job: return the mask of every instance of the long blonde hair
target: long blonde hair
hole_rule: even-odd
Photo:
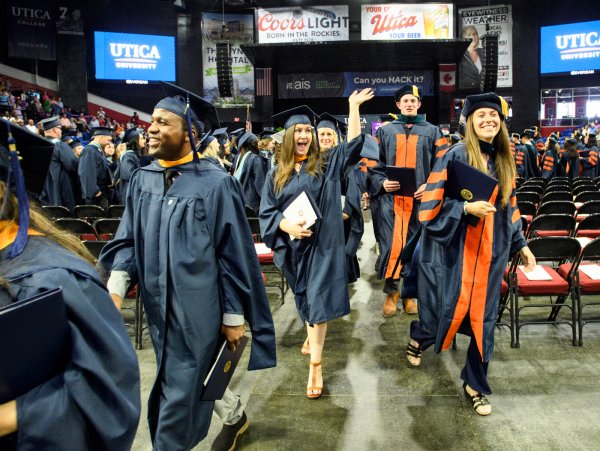
[[[49,219],[34,205],[30,204],[29,208],[30,220],[30,228],[45,235],[48,238],[61,246],[77,255],[89,263],[93,265],[95,261],[92,255],[77,237],[59,228]],[[6,209],[1,219],[9,221],[18,224],[19,222],[19,211],[17,199],[12,193],[8,193],[9,197],[6,205]],[[0,181],[0,203],[3,202],[7,192],[5,182]]]
[[[496,175],[499,181],[500,186],[501,206],[506,207],[512,192],[516,169],[514,161],[510,149],[510,142],[507,129],[503,121],[501,122],[499,131],[494,138],[493,143],[495,154]],[[486,163],[481,154],[479,143],[479,139],[475,131],[472,114],[467,119],[466,133],[465,140],[467,149],[468,161],[470,165],[486,173],[488,172]]]
[[[294,135],[295,129],[295,125],[290,127],[285,131],[280,151],[277,157],[277,169],[274,176],[274,189],[275,193],[279,193],[284,187],[293,175],[295,163],[295,139]],[[322,159],[316,143],[317,138],[313,128],[312,138],[307,155],[306,166],[306,170],[310,175],[315,176],[322,174],[324,163]]]

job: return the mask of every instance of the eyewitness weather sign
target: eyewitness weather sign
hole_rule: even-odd
[[[95,40],[95,55],[96,79],[117,80],[123,80],[176,81],[175,38],[171,36],[148,35],[102,32],[94,32]]]

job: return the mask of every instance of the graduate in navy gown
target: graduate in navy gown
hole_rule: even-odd
[[[241,184],[244,195],[245,205],[249,207],[257,213],[259,208],[261,195],[265,181],[265,175],[264,166],[261,157],[259,156],[258,141],[257,137],[250,132],[245,132],[239,139],[237,143],[238,154],[235,160],[233,171],[233,175]]]
[[[143,152],[146,144],[146,141],[144,136],[136,126],[127,130],[124,135],[123,142],[127,144],[126,151],[120,156],[119,186],[119,190],[121,202],[123,202],[126,197],[129,182],[133,173],[140,165],[140,156]]]
[[[112,190],[113,184],[109,167],[109,163],[104,154],[104,148],[108,143],[112,141],[112,129],[105,127],[98,127],[93,130],[93,136],[92,140],[88,145],[84,147],[79,159],[78,172],[80,178],[83,200],[86,205],[98,205],[105,209],[112,203]]]
[[[428,179],[419,214],[422,230],[418,266],[419,320],[411,323],[409,344],[407,348],[408,361],[414,366],[420,366],[422,352],[433,344],[437,353],[449,349],[457,331],[471,337],[466,363],[461,374],[465,392],[477,414],[484,415],[491,413],[491,407],[485,395],[491,393],[487,380],[487,371],[494,344],[494,329],[497,320],[501,281],[510,255],[519,251],[528,271],[535,267],[535,258],[527,246],[521,227],[521,217],[516,203],[514,173],[515,167],[510,151],[508,135],[504,121],[501,99],[494,93],[467,96],[462,115],[466,120],[466,133],[464,141],[452,147],[436,164]],[[446,197],[445,192],[447,180],[453,164],[458,159],[495,177],[499,182],[489,201],[469,202]],[[477,225],[471,225],[468,217],[479,217]]]
[[[598,175],[598,151],[597,147],[596,134],[591,132],[585,136],[584,141],[585,146],[583,151],[585,155],[582,160],[583,166],[583,176],[588,177],[595,179]]]
[[[273,250],[275,263],[283,272],[295,296],[296,305],[301,319],[307,324],[311,361],[306,394],[310,398],[317,398],[321,396],[323,388],[321,361],[328,321],[348,314],[350,310],[345,259],[345,249],[341,202],[341,182],[346,168],[355,165],[360,161],[364,138],[360,131],[359,106],[374,96],[371,88],[359,92],[355,91],[349,98],[349,125],[347,141],[322,153],[318,149],[313,127],[316,114],[306,106],[298,107],[275,115],[274,120],[284,124],[285,133],[277,165],[268,173],[262,198],[259,215],[262,237],[267,246]],[[323,218],[309,230],[304,228],[305,222],[291,223],[283,215],[286,205],[303,191],[308,191],[316,202]],[[376,159],[377,155],[363,155]]]
[[[72,211],[77,202],[72,184],[72,178],[77,175],[78,160],[70,146],[66,143],[61,141],[62,131],[58,116],[41,121],[40,124],[44,130],[45,137],[51,140],[54,145],[54,150],[45,186],[41,196],[41,202],[50,205],[60,205],[65,207]]]
[[[29,209],[24,186],[20,186],[18,156],[13,162],[6,147],[6,121],[0,121],[0,205],[4,205],[0,217],[0,308],[16,303],[47,291],[62,287],[70,337],[69,360],[63,372],[12,401],[0,405],[0,450],[129,450],[134,439],[140,415],[140,392],[138,362],[121,317],[92,264],[93,258],[77,238],[59,230],[37,210]],[[43,155],[53,150],[50,143],[22,128],[12,127],[18,152],[21,156],[27,189],[34,194],[41,192],[49,162]],[[8,170],[15,185],[8,191],[6,183]]]
[[[541,167],[541,177],[548,179],[557,176],[559,159],[559,148],[558,141],[552,135],[546,141],[545,151],[542,158]]]
[[[565,140],[564,151],[559,163],[561,167],[563,174],[571,180],[579,176],[580,162],[579,158],[579,154],[577,150],[577,140],[574,138],[569,138]]]
[[[190,450],[206,436],[216,402],[201,400],[203,385],[217,349],[225,339],[235,348],[245,331],[244,322],[248,320],[252,334],[251,354],[248,369],[253,370],[276,366],[274,326],[250,229],[244,211],[242,190],[237,180],[193,150],[206,122],[218,123],[215,108],[205,100],[174,85],[162,83],[167,96],[156,104],[148,132],[149,154],[157,159],[149,165],[138,169],[131,178],[122,219],[114,239],[103,250],[99,261],[111,273],[108,286],[116,305],[120,305],[131,282],[139,284],[157,362],[157,373],[148,404],[148,422],[154,450]],[[224,433],[233,431],[236,436],[247,428],[248,422],[238,397],[228,391],[222,402],[227,402]]]

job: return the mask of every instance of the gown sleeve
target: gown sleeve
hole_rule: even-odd
[[[438,159],[442,158],[446,153],[449,149],[449,145],[447,139],[443,135],[439,127],[435,127],[434,146],[434,154],[432,160],[432,167],[434,166]]]
[[[527,245],[522,228],[522,224],[520,212],[517,203],[515,187],[513,184],[513,189],[509,200],[510,210],[510,219],[509,221],[511,229],[511,242],[510,255],[513,255]]]
[[[287,244],[284,232],[279,229],[279,224],[283,218],[283,213],[279,210],[276,196],[274,190],[274,183],[273,178],[275,173],[276,167],[269,172],[262,194],[259,212],[259,217],[261,233],[262,238],[265,244],[274,251],[284,249]]]
[[[440,244],[446,246],[452,241],[460,225],[463,214],[464,203],[457,200],[445,197],[445,187],[448,176],[448,171],[451,166],[453,159],[452,155],[447,153],[438,160],[428,178],[426,184],[426,188],[421,201],[421,205],[419,209],[419,220],[428,232],[428,236]]]
[[[384,135],[382,126],[376,130],[375,138],[378,144],[379,150],[379,163],[373,167],[368,167],[368,175],[370,180],[371,188],[370,194],[374,195],[386,193],[383,189],[383,183],[387,180],[387,176],[385,174],[385,169],[388,163],[386,153],[383,144],[383,139]]]
[[[81,182],[82,196],[86,204],[92,204],[93,198],[100,190],[97,184],[96,175],[96,162],[93,153],[95,149],[87,148],[81,154],[78,167],[78,172]]]
[[[254,184],[254,188],[257,194],[260,196],[263,190],[265,182],[265,175],[264,166],[262,161],[262,157],[256,156],[253,160]]]
[[[250,324],[253,336],[253,341],[249,369],[257,369],[275,366],[275,353],[274,328],[260,266],[252,238],[250,227],[245,216],[242,189],[238,181],[232,177],[224,177],[213,190],[207,204],[207,221],[215,248],[223,312],[227,314],[243,314]]]
[[[70,146],[66,145],[59,147],[59,158],[62,166],[67,172],[72,173],[77,172],[79,159],[75,155]]]
[[[130,449],[135,436],[140,414],[140,392],[138,362],[121,317],[105,289],[97,282],[64,269],[60,268],[34,273],[17,297],[22,298],[32,296],[42,291],[62,286],[67,311],[71,340],[72,359],[64,372],[17,399],[18,450],[55,449],[92,449],[121,450]]]
[[[98,264],[101,269],[106,272],[115,271],[124,271],[128,274],[133,285],[137,284],[137,272],[135,259],[133,205],[132,194],[136,191],[134,187],[137,170],[132,177],[131,185],[127,191],[125,202],[125,207],[116,233],[113,239],[108,243],[103,248],[99,258]]]

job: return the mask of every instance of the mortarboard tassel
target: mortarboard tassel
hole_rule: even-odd
[[[19,226],[17,235],[15,240],[12,244],[7,254],[7,258],[13,258],[18,256],[23,252],[28,240],[29,218],[29,208],[24,177],[19,162],[19,158],[14,137],[13,138],[10,128],[8,124],[8,144],[10,156],[10,168],[9,173],[14,173],[15,187],[19,210]],[[7,184],[7,190],[9,189]]]
[[[186,120],[189,138],[192,149],[193,155],[193,161],[197,164],[200,160],[196,148],[195,142],[193,136],[191,116],[191,112],[189,98],[188,94],[186,101],[187,102],[185,111],[186,115]]]

